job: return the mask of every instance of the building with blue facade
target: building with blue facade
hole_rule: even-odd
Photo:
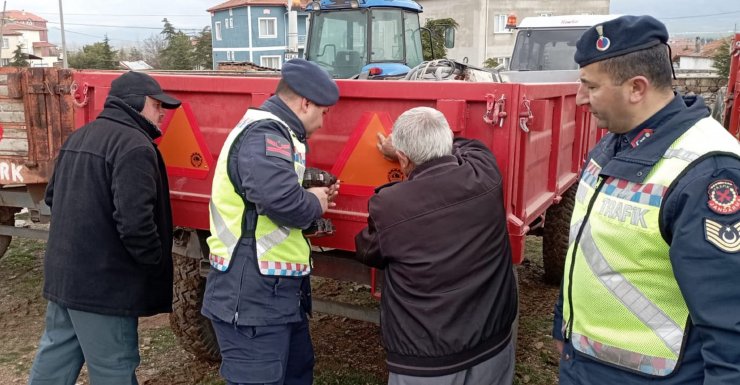
[[[305,46],[308,14],[303,11],[304,7],[298,1],[284,0],[230,0],[208,9],[211,14],[213,57],[213,68],[219,68],[219,63],[250,62],[265,67],[279,69],[284,61],[288,47],[288,2],[295,4],[294,9],[298,9],[298,56],[303,58],[303,51]]]

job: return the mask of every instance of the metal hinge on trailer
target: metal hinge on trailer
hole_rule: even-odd
[[[530,104],[530,100],[523,96],[522,101],[521,107],[519,115],[519,126],[522,131],[526,133],[530,131],[528,124],[531,124],[534,116],[533,115]]]
[[[505,118],[506,118],[507,114],[504,110],[505,106],[505,102],[506,98],[503,92],[497,101],[494,94],[486,94],[486,110],[483,116],[484,122],[488,124],[494,124],[498,123],[498,127],[503,127],[503,123]]]
[[[70,92],[73,97],[72,102],[76,107],[81,108],[85,106],[88,102],[88,94],[89,86],[87,82],[83,83],[82,87],[78,86],[78,84],[74,80],[70,87]]]

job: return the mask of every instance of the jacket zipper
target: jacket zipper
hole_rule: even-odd
[[[605,183],[606,179],[602,177],[587,208],[587,211],[578,233],[574,242],[574,247],[571,256],[571,263],[569,269],[568,294],[568,300],[570,317],[566,322],[566,332],[564,336],[565,341],[569,341],[572,333],[574,314],[572,291],[573,289],[573,277],[576,255],[581,237],[588,221],[592,210],[600,191]]]

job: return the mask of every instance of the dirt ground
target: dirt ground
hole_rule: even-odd
[[[41,295],[44,242],[14,239],[8,252],[0,261],[0,380],[0,384],[25,384],[44,325],[45,301]],[[378,325],[322,314],[316,314],[310,323],[316,354],[316,384],[368,385],[383,384],[387,378]],[[553,385],[557,383],[557,359],[549,336],[552,319],[552,307],[557,295],[557,288],[546,286],[540,283],[542,271],[541,261],[538,257],[541,246],[539,238],[532,237],[528,241],[528,260],[518,268],[521,297],[520,327],[517,349],[517,368],[515,384]],[[179,347],[170,329],[167,315],[140,319],[140,347],[142,362],[137,374],[140,384],[149,385],[179,384],[188,385],[224,384],[218,377],[218,365],[199,361]],[[361,298],[357,302],[371,302],[368,288],[355,285],[326,281],[319,284],[315,294],[319,296],[323,293]],[[86,385],[88,382],[84,371],[77,384]]]

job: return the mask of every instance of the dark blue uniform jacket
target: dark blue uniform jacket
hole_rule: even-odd
[[[727,385],[740,383],[740,254],[723,251],[705,239],[704,218],[730,225],[740,223],[740,212],[719,214],[709,208],[708,186],[719,180],[728,180],[740,185],[740,160],[732,156],[714,155],[700,160],[673,184],[664,198],[660,221],[663,237],[670,246],[670,258],[676,279],[691,314],[686,335],[686,346],[677,368],[672,375],[662,378],[645,376],[600,363],[574,350],[567,340],[560,364],[560,384],[617,384],[621,385],[648,384],[676,385],[681,384]],[[641,125],[625,135],[609,134],[600,141],[590,155],[602,166],[601,176],[613,176],[640,183],[671,144],[697,121],[710,114],[701,97],[676,97],[672,102]],[[553,334],[556,339],[562,340],[562,288],[561,296],[556,307]],[[645,128],[654,130],[652,135],[645,137]]]
[[[288,130],[275,121],[263,120],[249,126],[228,151],[219,156],[229,156],[228,172],[238,191],[247,201],[247,209],[243,231],[250,236],[242,238],[232,258],[230,267],[225,273],[212,269],[208,277],[202,312],[206,317],[224,322],[253,326],[282,324],[301,321],[303,312],[310,312],[310,278],[276,277],[262,276],[259,271],[256,258],[255,240],[253,236],[257,215],[265,215],[278,224],[295,228],[305,228],[322,215],[320,202],[313,194],[309,193],[298,184],[293,162],[283,157],[271,156],[266,152],[266,137],[281,137],[288,143],[292,143]],[[305,130],[300,120],[278,97],[272,96],[259,109],[272,113],[287,123],[302,142],[306,141]]]

